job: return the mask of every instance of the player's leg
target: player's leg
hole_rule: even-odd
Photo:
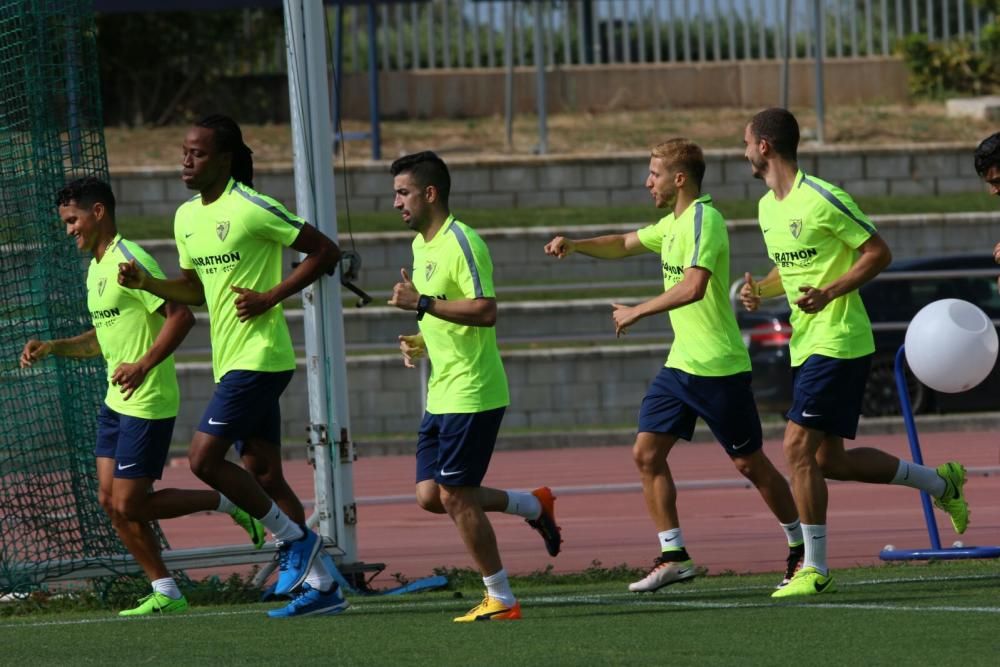
[[[787,540],[788,550],[784,575],[778,587],[786,586],[800,566],[804,555],[802,529],[789,484],[764,452],[760,420],[751,386],[751,372],[745,372],[721,377],[693,377],[690,383],[689,400],[694,402],[698,415],[703,418],[740,473],[752,483],[778,521]]]
[[[633,458],[639,473],[648,512],[657,530],[660,552],[648,574],[643,578],[629,585],[629,590],[635,592],[650,592],[673,583],[689,581],[695,577],[696,572],[687,550],[680,527],[676,504],[677,491],[667,460],[668,454],[678,438],[691,439],[697,415],[685,401],[685,382],[688,375],[669,368],[663,368],[653,380],[641,405],[637,437],[633,449]]]
[[[320,540],[314,532],[292,519],[272,500],[248,471],[226,459],[227,452],[235,441],[260,436],[263,421],[273,415],[278,398],[291,378],[291,371],[276,373],[244,371],[230,371],[220,381],[195,434],[189,454],[192,471],[201,479],[259,520],[273,533],[279,544],[280,570],[276,593],[280,595],[287,594],[302,586],[321,547]]]

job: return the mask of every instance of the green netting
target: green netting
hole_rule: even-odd
[[[78,335],[89,328],[84,280],[85,262],[59,223],[53,195],[70,177],[86,174],[109,177],[102,125],[92,0],[0,0],[0,592],[31,590],[43,581],[80,567],[80,560],[124,552],[98,501],[93,454],[96,412],[106,387],[102,360],[51,359],[26,370],[18,369],[18,357],[27,338],[51,339]]]

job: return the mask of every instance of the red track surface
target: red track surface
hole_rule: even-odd
[[[529,489],[542,485],[551,486],[559,497],[556,508],[564,539],[563,552],[555,559],[547,557],[539,537],[517,517],[491,513],[506,570],[524,574],[551,565],[559,572],[580,571],[596,560],[605,565],[646,566],[659,553],[656,532],[647,516],[628,444],[598,448],[497,452],[484,484],[498,488]],[[361,458],[354,467],[359,520],[358,529],[359,553],[361,561],[386,563],[386,574],[401,573],[411,578],[429,575],[434,567],[469,567],[473,566],[448,517],[422,512],[412,500],[414,462],[411,456]],[[711,571],[761,572],[782,570],[787,551],[780,527],[754,490],[740,487],[680,489],[678,503],[685,540],[695,562]],[[886,543],[901,548],[927,548],[929,543],[917,491],[904,487],[831,482],[828,522],[831,567],[878,564],[878,553]],[[959,538],[967,545],[1000,545],[1000,438],[990,433],[957,432],[921,435],[924,459],[932,465],[957,458],[971,470],[966,490],[972,513],[969,530],[961,538],[955,536],[945,515],[938,513],[942,547]],[[717,444],[679,444],[670,455],[674,478],[681,484],[696,482],[729,483],[741,479]],[[165,521],[161,524],[174,549],[240,542],[243,533],[221,515],[203,514]],[[305,503],[312,500],[312,470],[303,461],[287,461],[285,474]],[[858,443],[909,458],[905,436],[869,436]],[[167,469],[160,487],[201,487],[182,461]],[[768,441],[764,448],[781,470],[785,470],[780,442]],[[376,587],[393,584],[385,575],[375,582]],[[976,474],[976,469],[989,469],[990,475]],[[628,488],[603,489],[612,484]]]

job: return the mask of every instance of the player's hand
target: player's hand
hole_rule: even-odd
[[[545,254],[562,259],[575,251],[575,245],[572,240],[561,236],[557,236],[551,241],[545,245],[544,250]]]
[[[250,289],[231,285],[230,289],[238,295],[235,301],[235,305],[238,317],[241,322],[245,322],[254,317],[258,316],[272,308],[275,305],[267,293],[258,292]]]
[[[402,335],[398,336],[400,350],[403,356],[403,360],[405,368],[416,368],[414,360],[424,357],[426,354],[426,349],[423,338],[419,333],[412,335]]]
[[[402,280],[394,285],[392,297],[387,303],[403,310],[417,310],[418,301],[420,296],[408,274],[405,268],[402,268],[400,272]]]
[[[148,373],[147,369],[141,363],[122,363],[115,370],[111,378],[112,385],[118,386],[123,396],[123,400],[127,401],[143,382]]]
[[[823,290],[806,285],[802,285],[798,290],[804,294],[794,303],[803,311],[810,314],[816,313],[824,309],[826,305],[830,302],[830,298]]]
[[[146,286],[145,281],[147,274],[138,267],[135,258],[126,263],[119,263],[118,282],[121,286],[133,289],[145,289]]]
[[[993,250],[993,258],[996,263],[1000,263],[1000,241],[995,246]]]
[[[627,333],[626,328],[641,318],[637,307],[614,303],[612,305],[613,309],[612,316],[615,326],[616,337],[621,337]]]
[[[744,283],[739,292],[739,296],[742,304],[747,311],[752,312],[756,311],[759,307],[761,300],[759,292],[759,288],[757,283],[749,272],[745,272]]]
[[[51,353],[52,346],[50,342],[46,341],[40,341],[36,339],[29,339],[25,345],[20,356],[20,368],[30,368],[35,361],[39,361]]]

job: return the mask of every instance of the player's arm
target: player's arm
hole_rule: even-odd
[[[794,303],[807,313],[813,313],[821,311],[832,300],[856,290],[876,276],[891,263],[891,252],[887,244],[880,235],[874,234],[858,248],[860,255],[850,269],[841,276],[824,286],[815,287],[804,285],[798,289],[804,294]]]
[[[320,278],[323,274],[332,272],[340,260],[341,254],[338,246],[331,239],[309,224],[304,224],[291,247],[306,256],[285,279],[266,292],[258,292],[234,285],[230,288],[238,294],[235,304],[240,321],[246,321],[265,312],[292,295],[297,293]]]
[[[144,290],[169,302],[190,305],[201,305],[205,303],[204,287],[196,272],[192,269],[181,269],[181,277],[174,279],[157,278],[144,271],[133,259],[126,263],[119,263],[118,283],[127,288]]]
[[[658,296],[634,306],[628,306],[620,304],[612,304],[613,310],[612,317],[615,323],[616,336],[620,336],[626,333],[626,328],[638,320],[648,316],[669,311],[699,301],[703,299],[709,283],[711,272],[704,268],[695,266],[686,268],[682,280]]]
[[[631,232],[626,234],[615,234],[576,240],[571,239],[561,236],[557,236],[545,246],[544,253],[561,259],[575,252],[588,256],[603,259],[618,259],[643,253],[649,250],[641,243],[637,232]]]
[[[424,313],[452,323],[468,326],[493,327],[496,323],[497,309],[496,300],[491,297],[480,297],[468,299],[445,300],[431,297]],[[418,311],[420,295],[405,269],[401,269],[401,280],[393,287],[393,296],[387,303],[403,310]]]
[[[122,363],[115,370],[111,378],[111,383],[119,387],[124,399],[128,400],[152,370],[175,351],[195,323],[194,316],[188,306],[167,301],[157,311],[165,317],[165,322],[154,342],[142,357],[134,363]]]
[[[20,357],[20,368],[32,367],[33,363],[51,355],[76,358],[86,358],[95,357],[101,355],[101,349],[97,340],[95,328],[75,337],[45,341],[31,339],[26,342]]]
[[[739,292],[740,299],[745,309],[751,312],[755,311],[759,307],[761,300],[784,295],[784,290],[779,271],[777,267],[773,267],[767,275],[759,281],[755,281],[750,273],[746,272],[744,278],[744,283]]]

